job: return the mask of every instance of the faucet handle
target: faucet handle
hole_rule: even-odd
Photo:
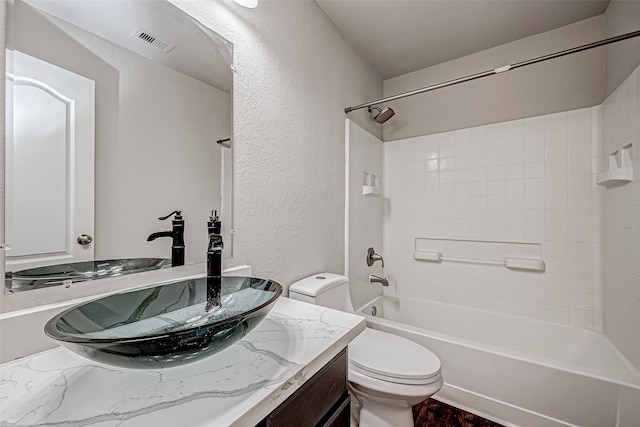
[[[372,266],[373,265],[375,261],[381,261],[382,266],[384,269],[384,262],[383,257],[375,253],[375,249],[373,247],[369,247],[371,248],[368,248],[367,253],[366,262],[368,266]]]
[[[157,218],[160,220],[165,220],[175,214],[176,215],[175,219],[177,220],[181,220],[182,219],[181,215],[181,211],[177,210],[176,210],[165,216]]]

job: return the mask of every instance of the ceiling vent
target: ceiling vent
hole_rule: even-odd
[[[140,40],[167,54],[176,46],[171,44],[170,44],[159,39],[148,31],[142,28],[138,28],[131,36],[137,38]]]

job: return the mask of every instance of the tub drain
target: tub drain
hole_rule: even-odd
[[[377,314],[377,308],[376,306],[372,306],[371,310],[371,314],[372,316],[376,316]]]

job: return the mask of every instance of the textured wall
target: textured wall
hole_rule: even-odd
[[[603,223],[602,232],[603,254],[604,312],[604,331],[635,366],[640,370],[640,66],[605,100],[602,109],[602,157],[600,163],[600,170],[606,170],[609,154],[631,143],[633,147],[634,182],[615,188],[607,188],[603,193]]]
[[[254,274],[276,279],[286,286],[299,278],[321,271],[344,272],[344,184],[345,180],[344,127],[344,106],[381,96],[381,79],[354,52],[314,1],[264,1],[255,9],[244,9],[231,2],[174,1],[174,3],[231,41],[234,45],[234,150],[234,263],[248,263],[254,267]],[[366,111],[359,111],[350,117],[372,133],[380,135],[379,126],[368,118]]]
[[[518,69],[505,73],[411,97],[389,103],[398,113],[384,127],[384,141],[392,140],[552,113],[596,105],[602,102],[604,79],[604,52],[602,48],[589,51]],[[602,39],[603,15],[523,39],[384,81],[384,95],[389,96],[457,78],[592,42]]]

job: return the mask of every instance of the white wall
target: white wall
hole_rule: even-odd
[[[604,90],[604,49],[596,49],[518,69],[508,72],[388,103],[397,113],[384,127],[384,141],[392,140],[535,116],[596,105],[602,102]],[[603,37],[604,16],[600,15],[577,23],[509,43],[384,81],[384,96],[390,96],[544,55],[599,40]]]
[[[599,108],[586,108],[576,110],[388,142],[384,143],[385,175],[385,193],[389,206],[384,221],[384,250],[387,274],[396,284],[400,294],[595,329],[601,329],[602,317],[597,227],[600,223],[601,201],[593,180],[592,155],[599,141]],[[542,243],[545,273],[508,270],[504,267],[444,262],[440,264],[412,260],[415,237],[426,237]]]
[[[231,2],[173,1],[180,7],[234,43],[234,63],[237,71],[234,76],[234,213],[235,220],[234,262],[251,264],[257,276],[270,277],[287,286],[295,280],[321,271],[344,272],[344,181],[344,106],[381,96],[381,78],[359,58],[314,1],[262,1],[256,9],[245,9]],[[350,117],[373,134],[380,135],[379,127],[361,110]]]
[[[603,202],[604,207],[602,232],[603,240],[604,311],[604,331],[631,362],[640,370],[640,66],[605,100],[602,109],[602,151],[598,170],[606,170],[608,155],[626,145],[632,142],[633,150],[634,181],[621,187],[604,189]]]
[[[367,248],[373,247],[377,253],[384,257],[382,241],[383,215],[383,196],[363,195],[364,173],[376,176],[378,187],[383,188],[383,142],[350,120],[347,120],[347,145],[348,155],[347,168],[348,178],[347,182],[348,206],[346,219],[347,264],[346,274],[350,279],[351,284],[350,288],[353,305],[358,308],[382,293],[382,285],[369,283],[368,279],[369,273],[384,277],[384,272],[380,261],[375,262],[373,266],[367,266],[366,261]],[[372,184],[371,178],[367,177],[368,184]]]

